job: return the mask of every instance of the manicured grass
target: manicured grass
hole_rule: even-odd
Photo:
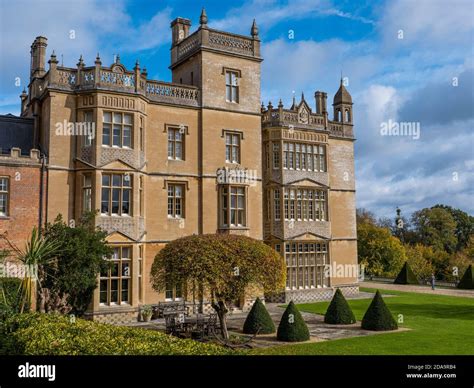
[[[383,290],[383,295],[395,295],[383,298],[397,321],[399,313],[403,315],[403,323],[399,323],[400,328],[409,328],[411,331],[386,333],[354,338],[326,341],[327,342],[286,345],[263,349],[255,350],[254,354],[311,355],[405,355],[411,354],[428,355],[434,354],[449,355],[474,355],[474,298],[446,296]],[[361,320],[371,301],[370,299],[348,301],[358,321]],[[324,314],[330,302],[297,305],[301,311]],[[362,289],[360,291],[375,292],[375,289]]]

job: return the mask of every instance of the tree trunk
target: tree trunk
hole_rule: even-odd
[[[217,313],[219,320],[220,324],[221,332],[223,339],[227,340],[229,338],[226,321],[226,316],[228,312],[225,302],[221,301],[218,301],[216,305],[216,303],[212,303],[212,306]]]

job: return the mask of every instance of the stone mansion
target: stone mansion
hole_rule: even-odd
[[[31,45],[31,69],[29,87],[21,96],[21,117],[0,116],[0,232],[8,230],[10,238],[19,246],[23,246],[33,226],[51,222],[60,214],[67,220],[77,220],[85,210],[97,210],[96,225],[108,232],[107,242],[114,248],[114,266],[100,277],[88,315],[93,319],[116,322],[135,319],[140,305],[184,298],[186,290],[171,284],[164,294],[158,294],[152,289],[149,279],[151,266],[157,253],[167,242],[185,235],[211,233],[243,234],[266,242],[280,253],[287,266],[287,288],[280,293],[266,296],[268,300],[287,302],[327,299],[338,286],[347,294],[358,292],[357,275],[340,276],[324,273],[329,264],[357,265],[352,99],[342,82],[328,110],[326,93],[318,91],[314,93],[315,107],[303,96],[290,107],[260,103],[261,60],[259,30],[254,20],[249,37],[216,30],[208,26],[207,14],[203,11],[198,29],[192,32],[190,19],[178,18],[171,22],[172,41],[171,60],[172,83],[149,79],[146,69],[137,61],[133,69],[127,69],[117,57],[113,64],[103,63],[98,54],[92,64],[81,57],[74,68],[59,66],[55,53],[46,59],[47,38],[38,36]],[[94,131],[85,133],[58,132],[58,123],[81,123]],[[256,296],[251,294],[242,296],[241,309]],[[15,179],[19,171],[23,179]]]

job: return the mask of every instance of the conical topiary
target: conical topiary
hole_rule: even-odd
[[[279,341],[296,342],[306,341],[309,340],[310,336],[308,328],[303,318],[298,310],[291,300],[281,319],[278,329],[277,334],[277,338]]]
[[[265,306],[258,297],[254,303],[245,321],[243,328],[243,332],[247,334],[270,334],[275,332],[275,326],[272,319],[267,310]]]
[[[474,274],[472,269],[472,265],[469,265],[469,266],[466,270],[460,282],[457,287],[461,289],[474,289]]]
[[[409,265],[406,261],[394,282],[396,284],[419,284],[419,282],[416,276]]]
[[[383,331],[396,330],[398,326],[390,311],[386,305],[378,289],[370,305],[363,318],[361,327],[366,330],[379,331]]]
[[[330,324],[352,324],[356,322],[355,317],[351,309],[344,296],[339,288],[337,288],[335,293],[327,310],[324,318],[324,322]]]

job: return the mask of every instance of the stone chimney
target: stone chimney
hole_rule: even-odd
[[[171,22],[172,36],[172,46],[174,46],[189,36],[189,32],[191,25],[191,20],[179,17],[177,18]]]
[[[46,64],[46,56],[47,38],[38,35],[34,41],[31,47],[31,58],[30,75],[32,78],[37,77],[42,77],[46,72],[45,66]]]

